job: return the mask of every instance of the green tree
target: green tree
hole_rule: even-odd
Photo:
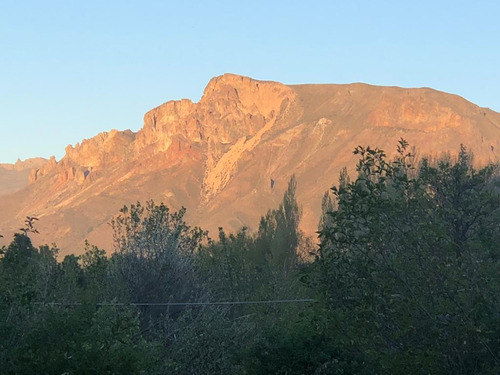
[[[276,272],[280,272],[286,279],[290,272],[297,264],[298,260],[298,255],[297,250],[300,236],[299,227],[302,212],[295,198],[297,184],[295,176],[292,176],[290,180],[282,202],[277,209],[269,210],[267,214],[261,219],[256,239],[256,245],[258,253],[261,259],[267,259],[270,267]]]
[[[184,220],[185,209],[171,213],[168,207],[163,204],[156,205],[153,201],[149,201],[144,208],[140,203],[123,208],[120,215],[112,222],[115,244],[115,262],[121,275],[129,286],[133,302],[163,302],[174,301],[178,302],[187,301],[201,296],[203,287],[198,282],[194,267],[194,255],[206,237],[206,233],[199,228],[192,228],[187,225]]]
[[[44,245],[35,249],[28,235],[35,231],[32,226],[15,235],[0,261],[0,366],[2,374],[19,374],[38,373],[42,374],[65,373],[81,374],[96,373],[119,373],[128,374],[150,369],[155,362],[150,354],[155,353],[153,347],[145,342],[140,333],[138,311],[127,306],[98,306],[95,302],[112,299],[119,287],[109,288],[102,287],[111,284],[109,262],[102,250],[89,246],[80,263],[77,256],[67,256],[61,264],[57,263],[57,248]]]
[[[330,312],[344,317],[344,327],[339,333],[355,343],[360,353],[368,354],[368,361],[377,373],[397,373],[411,371],[421,373],[494,373],[499,371],[500,330],[497,311],[500,307],[498,294],[499,272],[497,234],[500,221],[500,195],[491,187],[495,166],[488,166],[478,171],[472,167],[470,154],[462,146],[456,162],[441,159],[436,166],[424,159],[418,169],[414,169],[411,154],[407,152],[407,142],[400,140],[398,157],[390,163],[382,150],[359,147],[354,152],[361,156],[357,168],[359,174],[356,180],[332,189],[337,207],[330,214],[332,222],[321,231],[317,261],[324,298]]]
[[[298,253],[298,246],[302,235],[299,229],[301,210],[296,200],[296,180],[293,175],[290,180],[282,202],[277,209],[271,209],[261,218],[258,232],[252,235],[244,228],[236,234],[227,234],[220,228],[218,241],[211,241],[198,253],[198,263],[210,285],[217,290],[217,294],[227,300],[233,297],[241,300],[260,299],[270,299],[293,295],[292,291],[288,287],[297,282],[295,271],[299,268],[300,259]]]

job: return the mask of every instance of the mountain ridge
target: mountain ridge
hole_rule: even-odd
[[[14,164],[6,163],[0,163],[0,196],[12,193],[23,188],[28,182],[28,177],[33,168],[39,168],[47,162],[47,159],[41,158],[31,158],[24,160],[18,159]]]
[[[234,230],[242,226],[256,227],[260,215],[278,204],[290,176],[295,173],[298,184],[298,198],[304,209],[303,230],[312,234],[318,221],[322,194],[337,181],[339,170],[346,165],[352,173],[355,160],[351,150],[359,144],[377,146],[391,153],[398,139],[403,137],[416,147],[419,154],[436,155],[446,151],[457,152],[461,143],[465,144],[474,152],[476,163],[497,162],[500,148],[500,114],[469,102],[458,96],[427,88],[410,89],[362,84],[315,84],[285,85],[278,82],[257,80],[233,74],[224,74],[209,81],[199,102],[194,103],[188,99],[165,102],[144,114],[144,125],[138,132],[111,130],[66,148],[66,155],[58,162],[53,158],[31,172],[29,186],[6,197],[0,197],[0,228],[6,233],[18,227],[25,215],[37,215],[40,219],[40,241],[56,241],[66,252],[79,252],[84,238],[110,250],[112,240],[108,223],[123,205],[152,198],[166,203],[174,209],[186,206],[189,221],[215,232],[219,225]],[[274,188],[270,187],[270,178],[275,181]]]

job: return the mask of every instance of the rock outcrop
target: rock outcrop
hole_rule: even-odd
[[[0,196],[15,192],[15,191],[19,190],[28,185],[30,177],[31,170],[38,168],[45,164],[47,160],[43,158],[34,158],[30,159],[27,159],[23,161],[19,159],[14,164],[0,163]]]
[[[93,170],[98,169],[102,169],[115,164],[126,162],[133,155],[132,149],[136,134],[129,130],[123,131],[112,130],[109,132],[103,132],[90,139],[83,140],[81,144],[77,143],[75,147],[68,145],[65,150],[65,157],[58,163],[53,156],[43,165],[38,168],[32,170],[29,177],[29,182],[33,183],[42,177],[50,174],[53,172],[57,174],[60,181],[63,182],[70,180],[85,181]]]

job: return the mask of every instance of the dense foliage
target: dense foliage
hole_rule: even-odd
[[[328,214],[328,224],[320,233],[321,242],[317,259],[320,290],[329,313],[342,318],[342,334],[361,355],[367,373],[424,373],[441,374],[497,373],[500,369],[500,284],[500,200],[494,166],[489,166],[477,171],[472,167],[470,154],[462,147],[455,163],[445,157],[432,166],[428,160],[423,160],[418,170],[413,169],[412,157],[406,150],[408,145],[402,140],[398,148],[399,156],[392,162],[387,162],[382,150],[358,147],[354,152],[360,155],[358,178],[353,183],[344,180],[333,192],[337,209]]]
[[[312,245],[299,230],[301,210],[295,198],[296,182],[292,176],[280,207],[269,211],[260,221],[258,232],[250,233],[246,228],[229,235],[221,227],[215,239],[199,228],[191,228],[184,220],[185,209],[173,213],[165,205],[152,202],[124,207],[113,222],[115,250],[110,257],[102,250],[88,244],[82,256],[69,255],[59,262],[57,247],[34,247],[30,238],[36,234],[36,218],[29,218],[9,246],[0,250],[0,373],[10,374],[142,374],[400,374],[500,374],[500,195],[495,166],[473,169],[471,155],[462,147],[456,160],[447,157],[434,162],[424,159],[416,166],[404,140],[400,140],[398,157],[389,162],[382,150],[359,147],[354,152],[359,155],[358,176],[352,182],[344,169],[338,185],[323,197],[318,245]]]

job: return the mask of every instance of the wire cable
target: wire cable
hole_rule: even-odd
[[[299,303],[314,302],[314,299],[287,299],[285,300],[267,300],[245,301],[228,301],[206,302],[179,302],[151,303],[146,302],[142,303],[122,303],[106,302],[96,303],[95,305],[100,307],[109,306],[166,306],[164,307],[173,306],[195,306],[218,305],[236,305],[259,304],[272,304],[295,303]],[[62,302],[34,302],[35,305],[58,306],[76,306],[84,304],[80,302],[70,302],[66,303]]]

